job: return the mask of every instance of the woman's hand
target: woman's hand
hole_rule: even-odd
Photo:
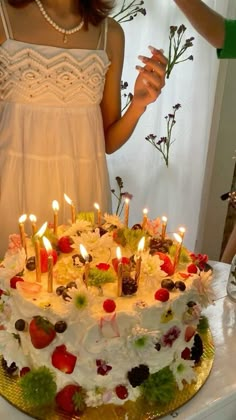
[[[144,63],[143,67],[138,65],[136,68],[139,72],[139,74],[137,77],[134,88],[134,95],[132,101],[134,106],[136,106],[145,109],[147,105],[156,101],[160,94],[162,89],[165,84],[165,79],[167,62],[167,58],[163,54],[162,50],[158,50],[150,46],[149,48],[152,54],[152,57],[141,56],[137,57]]]

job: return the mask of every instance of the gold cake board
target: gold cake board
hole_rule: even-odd
[[[210,330],[201,335],[204,346],[204,352],[202,356],[201,361],[195,368],[197,375],[197,382],[190,384],[185,384],[183,391],[177,391],[175,397],[170,403],[163,405],[150,405],[140,397],[136,402],[126,402],[123,406],[105,405],[94,408],[87,408],[82,416],[75,416],[67,415],[60,411],[52,407],[48,407],[41,409],[33,407],[27,404],[22,397],[21,390],[18,383],[18,379],[6,374],[2,367],[0,367],[0,395],[16,408],[35,419],[42,420],[99,420],[97,419],[106,420],[153,420],[169,414],[177,409],[194,397],[206,381],[210,373],[214,359],[214,346]]]

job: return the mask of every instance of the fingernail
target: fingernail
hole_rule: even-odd
[[[143,67],[142,67],[138,65],[136,65],[136,69],[141,72],[143,72],[144,71]]]
[[[151,46],[148,46],[148,48],[151,52],[153,54],[157,53],[156,54],[159,52],[164,53],[164,50],[162,49],[157,49]]]
[[[138,59],[145,63],[146,62],[148,61],[147,57],[140,55],[139,54]]]

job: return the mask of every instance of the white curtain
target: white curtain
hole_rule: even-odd
[[[127,92],[132,91],[136,74],[135,65],[140,64],[137,55],[151,55],[146,46],[152,45],[158,48],[163,48],[167,54],[169,43],[169,26],[184,24],[187,28],[184,39],[194,36],[193,47],[187,50],[186,55],[193,54],[194,60],[176,65],[157,102],[149,106],[147,110],[140,120],[131,139],[118,151],[108,157],[111,187],[116,189],[116,176],[120,176],[124,184],[124,190],[134,195],[130,203],[130,211],[129,226],[142,220],[142,209],[148,208],[148,217],[152,219],[164,215],[168,217],[167,231],[171,233],[177,230],[179,226],[186,226],[185,245],[194,251],[197,235],[206,161],[214,102],[219,62],[216,56],[216,51],[196,33],[172,0],[145,0],[144,5],[147,12],[147,16],[139,15],[132,21],[122,24],[126,37],[126,48],[124,69],[122,79],[129,84]],[[166,136],[166,121],[164,117],[172,111],[172,106],[178,103],[182,104],[176,115],[176,123],[173,130],[172,140],[175,140],[170,149],[168,169],[161,155],[145,138],[149,134],[157,135],[157,140],[161,137]],[[229,0],[207,0],[206,3],[221,14],[226,15]],[[114,199],[112,210],[116,210],[116,200]],[[118,0],[119,5],[124,1]]]

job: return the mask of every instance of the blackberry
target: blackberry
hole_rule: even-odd
[[[194,360],[196,364],[197,363],[199,362],[201,357],[203,353],[203,345],[202,340],[199,334],[196,333],[194,337],[194,343],[191,349],[191,360]]]
[[[138,286],[136,280],[130,277],[123,277],[122,282],[122,294],[125,295],[132,295],[137,292]]]
[[[165,279],[164,278],[161,282],[161,287],[164,288],[165,288],[170,291],[175,287],[175,283],[173,282],[174,281],[168,278]]]
[[[150,247],[150,254],[154,254],[156,252],[168,253],[169,249],[173,242],[171,239],[164,239],[164,240],[160,238],[151,238],[150,241],[149,245]]]
[[[127,373],[128,379],[132,387],[136,387],[141,385],[149,376],[149,370],[148,366],[144,365],[145,364],[141,364],[138,366],[133,368]]]
[[[28,259],[26,264],[26,268],[30,271],[34,271],[36,267],[35,257],[33,256],[29,258]]]
[[[12,362],[10,366],[8,366],[6,361],[3,357],[1,361],[2,367],[8,375],[14,375],[18,369],[18,368],[15,363],[16,362]]]

